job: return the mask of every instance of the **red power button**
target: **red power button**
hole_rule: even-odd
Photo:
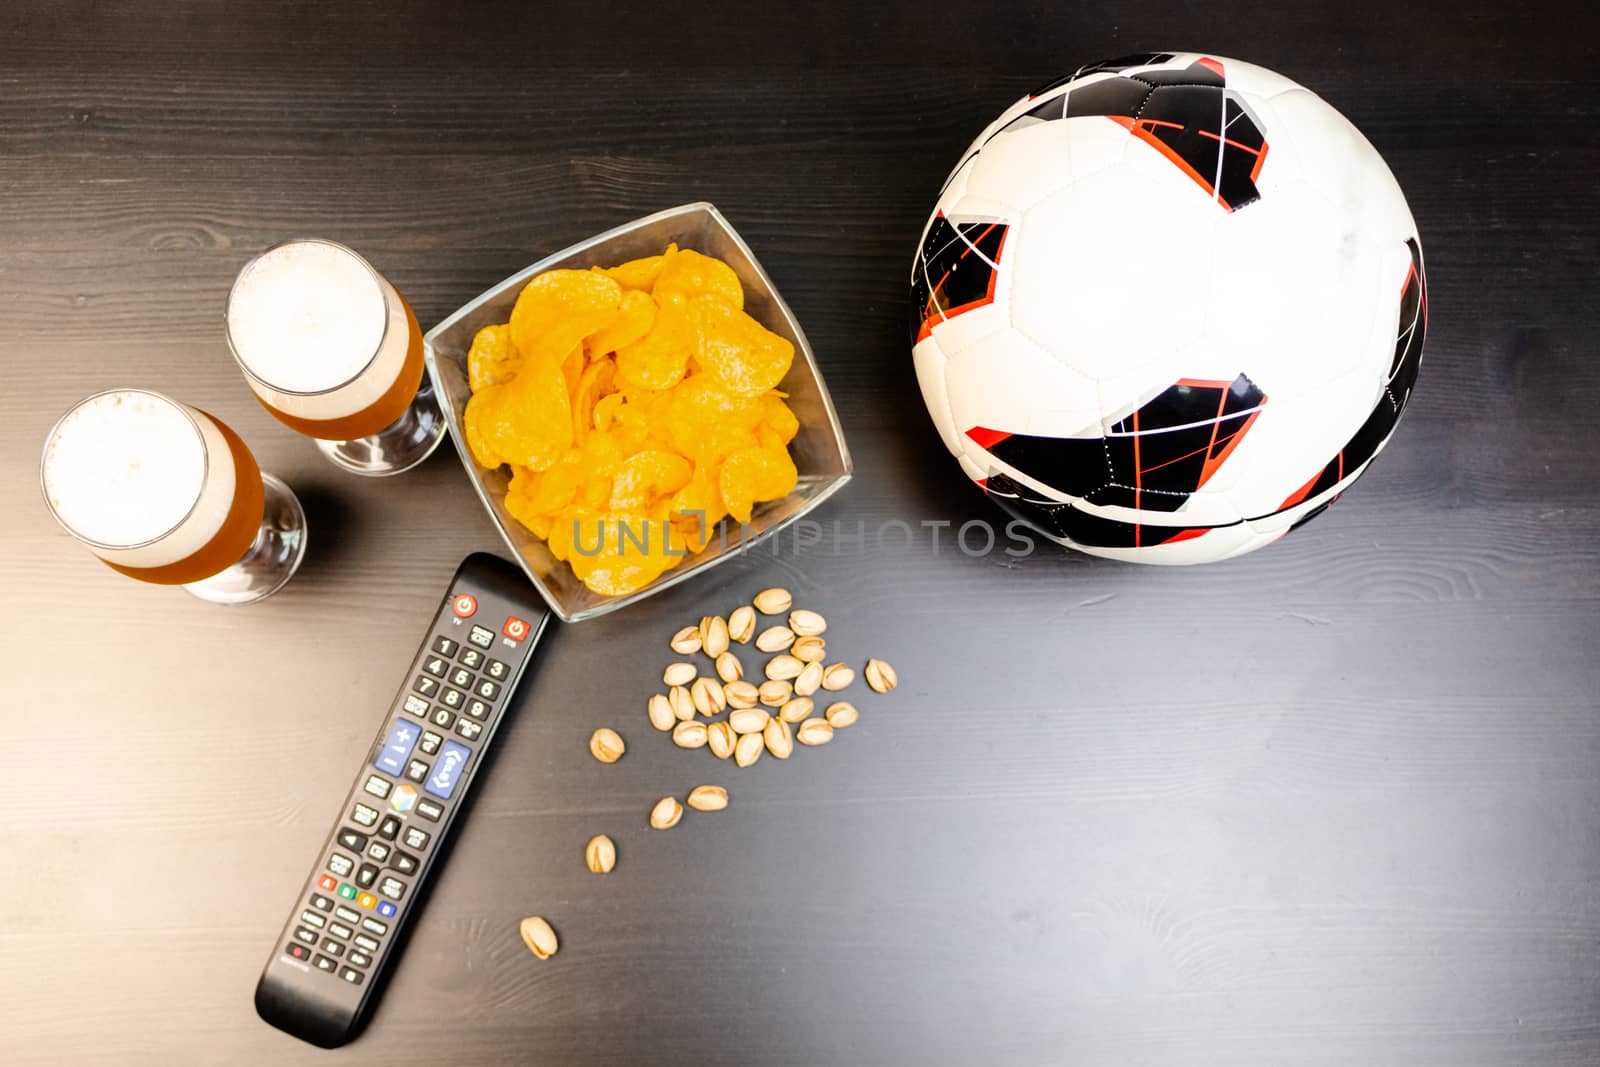
[[[452,609],[455,615],[461,618],[467,618],[473,615],[477,609],[477,600],[469,594],[462,594],[454,598],[452,605]]]
[[[514,616],[507,619],[503,629],[504,635],[512,639],[520,641],[528,635],[530,625],[525,621]]]

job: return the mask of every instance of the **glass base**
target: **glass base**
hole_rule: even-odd
[[[209,578],[182,586],[190,594],[207,602],[230,606],[253,603],[271,595],[283,587],[296,572],[304,556],[307,538],[305,514],[296,496],[284,482],[272,475],[262,472],[265,503],[263,522],[255,541],[240,560],[225,570]]]
[[[353,474],[374,477],[390,476],[408,471],[426,460],[444,439],[447,425],[435,397],[431,380],[425,375],[414,402],[399,419],[379,433],[346,441],[315,441],[319,450],[336,465]]]

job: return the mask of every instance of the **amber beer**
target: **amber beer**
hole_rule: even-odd
[[[41,472],[46,499],[59,522],[110,567],[138,580],[160,584],[183,584],[210,577],[236,562],[252,544],[264,513],[262,476],[250,452],[229,428],[202,412],[151,392],[119,390],[96,395],[79,403],[58,421],[45,447]]]
[[[249,449],[228,426],[204,412],[155,392],[120,388],[90,396],[72,407],[52,428],[42,454],[40,476],[46,503],[60,524],[108,566],[139,581],[166,585],[186,585],[201,598],[240,604],[274,591],[289,575],[267,573],[292,561],[268,559],[286,533],[298,538],[300,532],[281,527],[264,536],[265,519],[294,497],[281,482],[263,475]],[[249,560],[251,575],[220,587],[196,588]],[[297,550],[287,573],[300,562]],[[268,589],[267,577],[282,578]]]
[[[276,418],[299,433],[325,440],[344,440],[379,433],[403,416],[416,394],[423,374],[422,335],[410,308],[400,294],[357,253],[334,242],[310,239],[287,242],[264,252],[242,268],[231,291],[227,311],[228,339],[258,399]]]

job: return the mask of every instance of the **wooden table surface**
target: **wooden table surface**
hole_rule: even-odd
[[[1593,273],[1600,242],[1593,16],[1494,3],[1294,5],[841,5],[237,4],[10,0],[0,11],[0,573],[6,750],[0,822],[0,1063],[1046,1064],[1477,1067],[1600,1063],[1600,517]],[[345,478],[256,407],[223,347],[220,308],[234,272],[252,253],[290,234],[324,234],[364,250],[432,324],[491,282],[574,240],[651,210],[711,199],[750,240],[810,334],[857,460],[857,480],[820,513],[825,525],[908,521],[918,540],[750,555],[628,611],[551,634],[373,1026],[343,1052],[317,1052],[258,1022],[250,995],[287,911],[450,571],[468,550],[499,547],[451,451],[391,482]],[[940,180],[974,132],[1018,94],[1083,62],[1154,47],[1203,47],[1273,66],[1322,93],[1370,135],[1408,193],[1426,245],[1433,311],[1419,390],[1388,452],[1335,509],[1283,543],[1236,562],[1190,570],[1137,568],[1048,550],[1022,561],[932,551],[930,524],[995,515],[945,456],[918,399],[904,337],[907,263]],[[124,382],[168,391],[223,416],[304,499],[313,525],[307,564],[285,593],[251,609],[224,610],[116,577],[56,530],[36,492],[37,449],[55,415],[84,393]],[[737,772],[675,749],[643,719],[671,630],[778,582],[830,616],[833,646],[894,660],[903,684],[830,747]],[[656,835],[644,817],[658,795],[722,780],[734,807]],[[526,913],[551,917],[565,948],[539,964],[515,935]],[[614,768],[591,760],[584,741],[598,724],[615,724],[633,745]],[[618,841],[619,868],[602,881],[583,868],[583,842],[602,830]]]

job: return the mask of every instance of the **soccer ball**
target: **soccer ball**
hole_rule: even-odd
[[[912,265],[912,352],[922,395],[947,447],[987,495],[1054,541],[1098,555],[1149,563],[1197,563],[1237,556],[1275,540],[1322,511],[1364,471],[1391,436],[1416,380],[1425,329],[1426,291],[1419,237],[1403,194],[1376,150],[1344,117],[1312,92],[1262,67],[1204,54],[1159,53],[1086,66],[1013,104],[977,138],[945,183]]]

